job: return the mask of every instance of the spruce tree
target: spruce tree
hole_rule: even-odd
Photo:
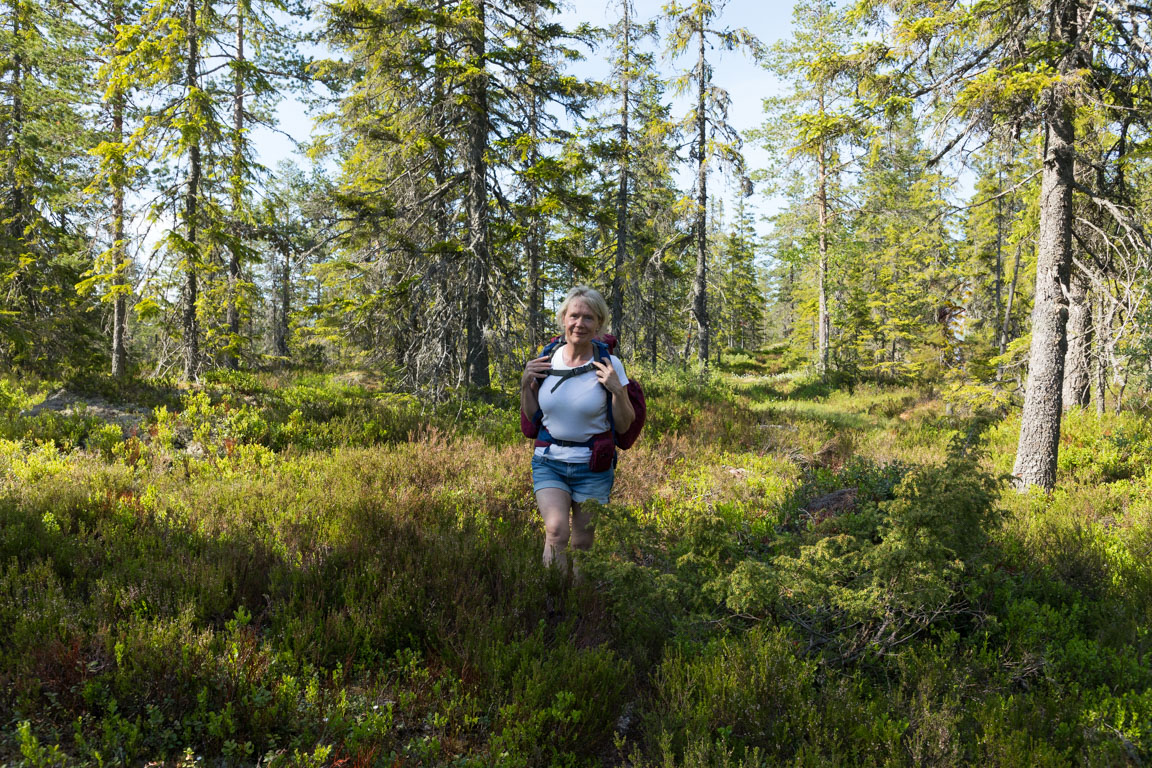
[[[822,378],[829,372],[832,338],[830,295],[832,235],[839,209],[844,207],[834,194],[847,163],[845,156],[846,144],[866,130],[859,123],[854,110],[856,82],[849,56],[849,26],[830,0],[806,0],[793,7],[793,34],[791,38],[774,46],[768,61],[770,69],[782,77],[790,79],[790,94],[766,102],[769,118],[759,135],[770,142],[769,151],[784,152],[811,176],[810,188],[816,219],[814,258],[818,315],[816,320],[817,330],[816,371]]]
[[[1074,192],[1081,189],[1074,178],[1078,142],[1077,110],[1089,105],[1112,125],[1146,124],[1152,97],[1147,88],[1147,9],[1131,6],[1092,5],[1075,0],[1052,0],[1040,14],[1029,4],[997,2],[975,4],[865,0],[857,5],[857,16],[888,28],[887,42],[869,43],[865,48],[870,60],[897,64],[876,81],[894,104],[930,95],[932,101],[954,106],[944,113],[953,134],[941,151],[942,155],[1003,121],[1036,128],[1042,138],[1043,153],[1040,188],[1037,260],[1027,385],[1014,473],[1021,492],[1035,485],[1047,490],[1055,485],[1060,431],[1067,333],[1068,297],[1073,254]],[[1123,226],[1122,218],[1107,195],[1087,193],[1097,212]]]
[[[96,330],[84,316],[85,304],[74,288],[86,266],[88,241],[86,226],[89,213],[80,194],[92,161],[85,151],[95,143],[86,114],[91,86],[85,51],[87,43],[81,22],[67,3],[6,0],[0,9],[0,107],[0,356],[6,363],[49,369],[86,364],[92,356]]]
[[[116,75],[120,61],[128,52],[122,47],[118,30],[138,18],[140,10],[137,4],[121,0],[109,0],[91,5],[88,20],[92,23],[96,53],[102,63],[96,75],[102,91],[102,100],[100,141],[91,152],[100,160],[96,172],[86,190],[97,203],[112,207],[107,247],[101,251],[87,277],[79,286],[83,290],[103,288],[102,300],[112,303],[111,344],[111,375],[121,378],[127,374],[129,359],[126,334],[128,315],[128,301],[133,290],[130,281],[131,267],[128,228],[131,212],[128,208],[128,192],[139,180],[144,170],[139,162],[132,162],[127,140],[139,115],[131,93]]]
[[[759,346],[763,337],[762,330],[765,299],[761,292],[761,276],[756,263],[757,243],[751,212],[746,208],[745,198],[738,199],[733,225],[721,242],[718,276],[720,304],[718,336],[725,339],[727,347],[741,351],[753,350]]]
[[[631,168],[635,149],[634,129],[636,105],[644,79],[652,75],[653,55],[642,47],[644,40],[656,36],[655,24],[639,22],[632,0],[619,0],[619,20],[604,31],[611,50],[611,72],[608,83],[609,97],[614,101],[615,139],[607,144],[618,168],[615,189],[614,243],[610,295],[612,317],[611,324],[618,334],[623,332],[626,285],[630,279],[635,279],[632,269],[634,259],[629,256],[634,182]]]
[[[727,50],[743,49],[755,56],[760,55],[761,47],[758,40],[746,29],[715,28],[711,26],[723,11],[724,3],[705,0],[694,0],[688,3],[671,2],[662,10],[670,26],[667,42],[669,56],[678,57],[690,52],[695,56],[693,65],[673,80],[677,93],[693,92],[692,110],[684,119],[685,128],[690,127],[693,134],[691,158],[695,165],[695,212],[694,231],[696,251],[696,267],[692,290],[692,315],[695,326],[697,359],[706,365],[709,359],[710,323],[707,300],[708,250],[708,177],[710,160],[717,160],[722,167],[740,177],[744,175],[743,159],[740,154],[741,140],[726,118],[731,96],[713,81],[708,51],[711,40]]]
[[[121,27],[116,45],[121,53],[114,59],[108,88],[138,91],[153,104],[128,139],[128,150],[137,162],[169,162],[167,175],[159,176],[159,198],[152,211],[153,218],[171,217],[172,223],[160,245],[176,258],[180,297],[177,309],[183,379],[195,379],[203,368],[201,295],[208,254],[219,240],[221,216],[213,190],[216,174],[205,170],[216,168],[226,128],[215,107],[219,103],[211,81],[205,82],[202,72],[222,30],[222,21],[212,0],[163,0],[149,5],[137,23]]]
[[[224,286],[225,327],[221,350],[224,365],[230,369],[238,367],[240,351],[248,341],[239,333],[247,298],[255,286],[244,278],[244,268],[254,257],[251,239],[257,230],[250,186],[259,182],[266,170],[257,161],[251,130],[256,127],[274,128],[274,108],[288,89],[309,85],[307,70],[310,61],[295,49],[299,36],[291,25],[308,10],[286,0],[236,0],[231,13],[224,19],[229,28],[221,38],[221,53],[228,62],[229,70],[217,91],[222,95],[229,89],[231,122],[227,132],[228,155],[227,166],[228,225],[222,235],[228,255],[226,280]]]
[[[364,268],[369,255],[375,290],[358,292],[357,311],[395,307],[382,322],[393,340],[406,333],[410,344],[388,344],[398,350],[417,349],[413,383],[437,386],[462,383],[483,388],[491,383],[493,340],[515,336],[514,318],[526,302],[516,300],[512,286],[539,282],[530,264],[544,259],[542,223],[531,216],[554,205],[560,167],[548,150],[558,137],[549,104],[578,107],[583,90],[577,81],[561,74],[560,63],[573,55],[564,43],[569,34],[552,20],[552,3],[479,0],[453,5],[437,2],[329,4],[329,37],[350,53],[350,62],[327,62],[321,70],[348,90],[330,118],[339,131],[329,145],[342,154],[344,168],[340,204],[349,214],[345,233],[353,247],[349,254]],[[532,300],[521,332],[539,315],[539,300]],[[526,232],[525,249],[510,242]],[[405,318],[393,327],[391,318]]]
[[[859,183],[853,195],[858,207],[851,224],[855,250],[849,259],[856,264],[853,277],[847,281],[864,305],[850,324],[854,343],[854,366],[861,374],[887,382],[906,382],[914,378],[938,379],[946,368],[958,364],[956,325],[965,285],[956,265],[955,246],[945,227],[940,226],[949,207],[943,193],[949,181],[926,163],[929,156],[908,113],[896,113],[883,120],[869,141],[868,150],[860,159]]]

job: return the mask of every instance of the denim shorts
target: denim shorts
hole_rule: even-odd
[[[559,461],[540,456],[534,454],[532,462],[534,493],[546,488],[555,488],[567,491],[570,495],[573,502],[580,503],[590,499],[594,499],[604,504],[608,503],[614,480],[614,467],[602,472],[594,472],[588,468],[588,462],[572,463]]]

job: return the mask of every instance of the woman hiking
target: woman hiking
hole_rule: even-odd
[[[599,292],[586,286],[572,287],[556,313],[563,339],[552,352],[530,360],[524,368],[520,390],[522,415],[530,420],[540,419],[541,427],[532,461],[533,485],[546,533],[542,562],[569,572],[568,546],[587,551],[592,544],[591,514],[581,506],[588,498],[607,504],[614,481],[614,456],[613,433],[627,431],[636,415],[626,391],[628,380],[622,363],[597,338],[607,330],[608,306]]]

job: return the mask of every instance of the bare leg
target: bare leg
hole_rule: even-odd
[[[574,549],[583,550],[590,550],[593,544],[594,534],[592,526],[592,513],[584,509],[582,503],[572,502],[570,544]],[[582,580],[582,575],[574,562],[572,568],[574,581],[579,584]]]
[[[543,554],[543,565],[560,568],[563,573],[567,574],[569,567],[567,552],[571,531],[569,520],[570,513],[574,506],[567,491],[555,488],[540,489],[536,494],[538,505],[544,522],[546,537]]]

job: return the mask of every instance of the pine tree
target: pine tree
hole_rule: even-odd
[[[856,88],[849,59],[849,32],[845,21],[830,0],[813,0],[797,3],[793,9],[793,38],[774,46],[769,60],[770,68],[780,76],[791,79],[791,92],[788,96],[768,101],[770,117],[760,135],[771,140],[777,152],[785,146],[790,157],[811,169],[813,202],[816,210],[815,289],[818,305],[816,371],[822,378],[829,372],[832,330],[829,292],[832,232],[837,226],[835,221],[838,205],[834,192],[845,164],[842,158],[843,144],[863,131],[852,110]]]
[[[697,358],[706,365],[709,359],[710,325],[707,301],[708,251],[708,182],[709,160],[715,160],[739,177],[744,176],[740,137],[727,121],[729,94],[712,81],[712,67],[707,55],[710,39],[716,41],[726,50],[745,49],[755,56],[760,55],[761,45],[747,29],[714,28],[710,26],[723,10],[724,3],[697,0],[684,4],[674,1],[665,6],[663,12],[670,24],[668,51],[674,58],[690,51],[696,54],[694,65],[673,80],[678,93],[693,91],[693,108],[683,121],[694,130],[691,157],[695,164],[695,221],[696,269],[692,292],[692,314],[695,325]]]
[[[1069,286],[1073,249],[1073,223],[1078,105],[1090,104],[1110,122],[1130,126],[1135,121],[1145,122],[1152,97],[1147,88],[1145,8],[1088,5],[1077,0],[1053,0],[1040,15],[1028,4],[993,2],[968,6],[915,1],[890,4],[868,0],[857,5],[858,16],[883,23],[891,29],[891,45],[868,44],[871,60],[900,62],[878,82],[898,85],[895,103],[929,94],[936,102],[954,105],[946,114],[958,128],[941,155],[988,126],[1006,122],[1036,126],[1044,138],[1040,191],[1037,259],[1028,378],[1014,474],[1022,491],[1035,484],[1049,490],[1055,484],[1061,418]],[[1089,195],[1101,215],[1116,218],[1106,196]]]
[[[756,236],[751,214],[746,207],[745,200],[742,196],[738,201],[733,226],[722,241],[720,261],[718,265],[720,307],[718,335],[725,339],[727,347],[741,351],[755,349],[761,344],[765,299],[761,292],[761,276],[756,264]]]

